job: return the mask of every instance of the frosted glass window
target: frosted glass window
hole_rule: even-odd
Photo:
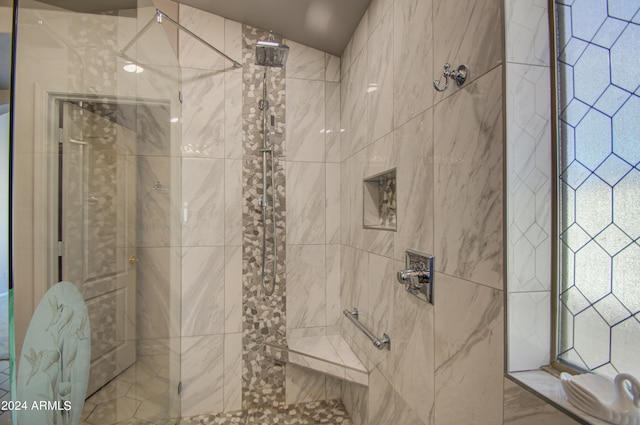
[[[559,154],[558,187],[559,264],[558,313],[558,360],[576,368],[612,375],[625,371],[640,376],[640,362],[636,359],[640,346],[640,97],[640,3],[602,0],[579,0],[571,2],[557,0],[556,15],[558,90],[558,150]]]

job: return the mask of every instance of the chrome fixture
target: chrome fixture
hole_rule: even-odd
[[[398,282],[405,285],[406,291],[429,303],[433,304],[434,258],[432,255],[426,254],[411,250],[406,250],[405,256],[407,269],[397,272],[397,278]]]
[[[270,141],[269,136],[274,133],[275,121],[275,116],[270,114],[270,106],[267,93],[267,73],[268,67],[284,67],[288,54],[288,46],[276,42],[271,31],[267,41],[258,41],[256,47],[256,65],[264,65],[263,80],[263,98],[258,101],[258,107],[263,113],[263,142],[261,150],[262,156],[262,182],[263,192],[258,201],[259,205],[262,209],[262,233],[261,278],[264,291],[266,296],[273,295],[277,278],[277,252],[276,199],[275,168],[273,145]],[[271,285],[267,284],[266,258],[267,228],[268,208],[271,207],[271,218],[273,225],[273,264]],[[272,195],[268,196],[267,179],[267,158],[268,154],[270,158],[270,166]]]
[[[383,333],[383,338],[379,339],[366,328],[359,320],[359,313],[355,306],[352,312],[347,309],[343,309],[343,313],[351,322],[355,324],[357,328],[363,332],[372,342],[375,347],[379,350],[385,349],[390,350],[390,343],[391,345],[390,337],[385,333]]]
[[[273,67],[282,67],[285,65],[289,52],[289,48],[286,44],[282,44],[275,41],[272,31],[271,31],[267,40],[258,40],[256,47],[256,64],[259,65]]]
[[[434,88],[440,92],[444,92],[448,87],[449,83],[448,79],[451,78],[455,80],[458,86],[461,86],[466,80],[469,74],[469,69],[465,65],[461,65],[455,70],[450,70],[451,65],[447,62],[444,66],[443,76],[445,77],[445,84],[444,88],[440,88],[440,80],[434,80]]]
[[[141,29],[125,47],[118,52],[118,56],[125,56],[124,53],[155,23],[159,23],[168,22],[188,34],[195,39],[224,57],[233,63],[233,68],[242,68],[241,64],[230,57],[188,29],[171,18],[159,9],[156,9],[156,12],[152,19]]]

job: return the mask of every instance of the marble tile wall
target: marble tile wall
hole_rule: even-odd
[[[287,40],[290,50],[286,71],[286,125],[287,225],[287,280],[286,327],[287,337],[322,335],[338,332],[340,313],[339,295],[340,245],[340,107],[339,58],[318,50]],[[286,403],[325,400],[340,396],[339,380],[288,364],[286,372]]]
[[[503,6],[501,1],[468,1],[464,10],[444,0],[373,0],[342,56],[341,79],[341,226],[341,306],[358,307],[361,321],[376,335],[389,334],[393,343],[390,351],[379,351],[349,322],[341,319],[341,333],[369,370],[369,389],[352,383],[344,383],[341,397],[356,424],[415,424],[502,423],[503,417],[504,284],[503,279],[503,84],[502,31],[500,27]],[[397,232],[362,229],[362,179],[395,167],[397,171]],[[435,255],[435,305],[428,304],[407,293],[396,281],[395,272],[404,268],[404,250],[414,249]],[[444,62],[465,63],[471,68],[472,79],[463,86],[439,95],[433,88],[432,81],[440,76]]]
[[[508,372],[536,369],[549,363],[551,300],[551,180],[552,175],[550,106],[551,104],[548,11],[548,1],[505,0],[506,58],[506,116],[507,152],[506,160],[507,178],[507,221],[508,341]]]
[[[242,249],[242,174],[243,170],[241,121],[242,111],[242,70],[230,69],[230,63],[185,33],[178,32],[179,59],[182,75],[182,143],[180,153],[182,160],[182,252],[181,327],[182,351],[181,356],[182,416],[190,416],[240,410],[242,406]],[[183,5],[179,5],[179,19],[183,25],[236,60],[242,57],[242,24]]]

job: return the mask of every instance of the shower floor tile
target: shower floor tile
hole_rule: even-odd
[[[268,424],[291,425],[306,425],[329,424],[354,425],[340,399],[327,401],[304,403],[274,408],[269,407],[216,415],[205,415],[181,419],[180,425],[263,425]]]

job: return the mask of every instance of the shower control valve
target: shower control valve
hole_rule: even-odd
[[[434,256],[411,250],[406,250],[406,269],[397,272],[397,278],[398,282],[405,285],[406,291],[427,302],[433,304],[434,259]]]

